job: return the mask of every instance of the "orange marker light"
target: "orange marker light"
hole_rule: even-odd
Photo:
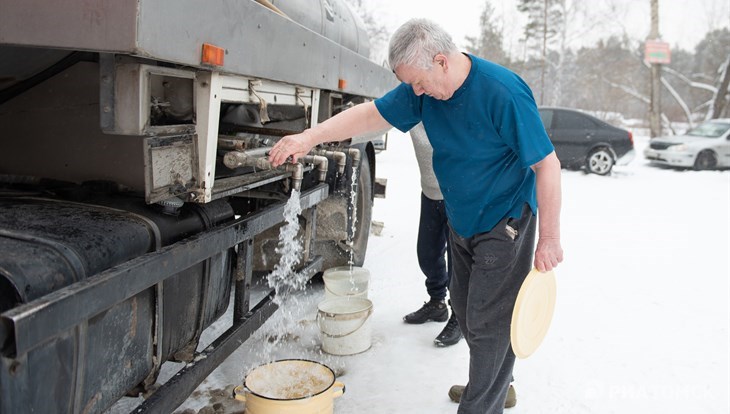
[[[206,64],[216,66],[223,66],[224,62],[225,49],[204,42],[202,50],[202,56],[201,60],[202,64]]]
[[[341,89],[345,89],[347,85],[347,81],[344,79],[339,79],[338,82],[338,88]]]

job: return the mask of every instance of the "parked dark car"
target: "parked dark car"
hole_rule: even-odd
[[[600,175],[606,175],[610,173],[614,165],[627,165],[635,156],[632,132],[615,127],[595,117],[573,109],[546,107],[540,107],[539,112],[546,130],[555,148],[557,156],[563,168],[576,169],[585,168],[588,172]]]

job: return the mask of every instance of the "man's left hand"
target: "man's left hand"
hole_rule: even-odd
[[[539,238],[534,259],[534,267],[538,269],[541,272],[549,271],[555,268],[559,263],[563,261],[563,252],[559,238]]]

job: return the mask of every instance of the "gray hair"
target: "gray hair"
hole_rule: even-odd
[[[436,23],[426,19],[417,18],[409,20],[397,29],[390,40],[389,49],[389,63],[392,70],[403,64],[413,65],[421,69],[430,69],[433,64],[433,57],[438,54],[450,55],[458,50],[450,35]]]

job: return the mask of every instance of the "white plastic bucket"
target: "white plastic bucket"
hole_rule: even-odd
[[[332,369],[323,364],[307,360],[279,360],[257,367],[246,376],[243,386],[239,386],[234,389],[234,398],[246,403],[246,414],[333,414],[334,408],[333,399],[342,395],[345,391],[345,385],[335,380],[335,375]]]
[[[318,314],[317,318],[321,333],[322,345],[322,350],[332,355],[350,355],[363,352],[371,347],[371,328],[369,319],[373,311],[373,304],[369,299],[340,297],[325,300],[318,305]]]
[[[323,277],[325,288],[325,299],[340,297],[346,297],[367,299],[370,275],[369,270],[356,266],[338,266],[324,271]]]

